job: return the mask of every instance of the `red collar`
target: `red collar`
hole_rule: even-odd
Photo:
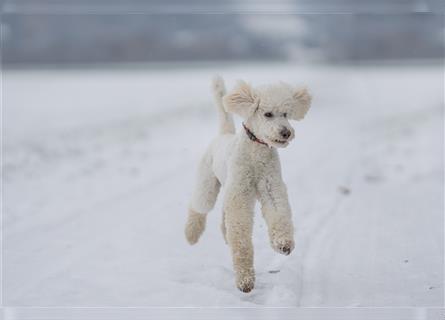
[[[263,141],[259,139],[254,135],[252,131],[251,132],[243,122],[242,124],[249,139],[255,142],[268,146],[268,144]]]

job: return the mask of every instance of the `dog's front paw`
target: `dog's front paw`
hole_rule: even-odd
[[[245,293],[250,293],[248,292],[252,291],[255,286],[255,277],[244,277],[246,278],[241,278],[236,282],[236,286],[237,286],[239,290]]]
[[[246,274],[240,275],[237,276],[237,279],[236,284],[239,290],[245,293],[248,293],[253,290],[255,282],[255,276],[253,272],[253,271]]]
[[[285,255],[289,255],[292,251],[293,250],[295,245],[293,240],[291,239],[277,239],[272,242],[272,246],[274,250],[280,253]]]

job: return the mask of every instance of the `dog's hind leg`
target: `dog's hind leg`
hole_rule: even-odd
[[[185,235],[188,242],[192,245],[198,241],[205,229],[207,213],[214,207],[220,188],[220,183],[214,174],[212,168],[212,160],[211,153],[207,152],[199,164],[197,178],[189,210],[187,222],[185,228]]]

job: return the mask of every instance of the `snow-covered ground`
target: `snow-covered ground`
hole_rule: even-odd
[[[437,65],[409,66],[383,66],[301,67],[290,65],[216,65],[196,68],[52,71],[9,70],[3,73],[3,224],[3,300],[5,305],[24,306],[290,306],[324,307],[329,306],[443,306],[443,69]],[[207,230],[199,243],[191,248],[185,241],[183,230],[196,165],[205,147],[217,130],[216,111],[209,89],[210,78],[217,72],[224,76],[230,88],[239,77],[256,84],[281,80],[297,84],[306,83],[314,95],[313,107],[304,121],[295,124],[296,138],[288,148],[280,151],[284,178],[287,183],[296,229],[296,249],[289,257],[279,255],[270,248],[263,219],[257,211],[254,238],[257,279],[255,291],[247,295],[235,289],[229,252],[220,232],[221,203],[210,213]]]

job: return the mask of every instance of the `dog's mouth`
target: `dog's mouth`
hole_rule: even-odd
[[[276,139],[272,140],[274,143],[281,144],[285,144],[289,141],[285,140],[281,140]]]
[[[276,147],[286,147],[289,143],[291,139],[286,140],[276,139],[268,138],[267,140],[269,144],[270,145]]]

